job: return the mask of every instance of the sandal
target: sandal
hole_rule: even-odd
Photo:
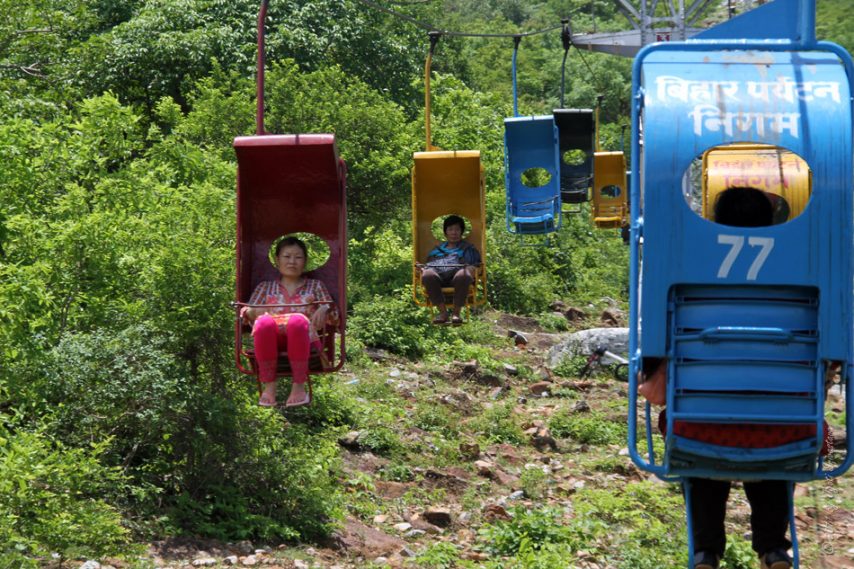
[[[450,320],[450,321],[453,326],[459,326],[463,324],[463,320],[461,317],[457,315],[453,315]]]
[[[286,403],[284,408],[291,408],[303,406],[311,404],[311,397],[309,393],[305,393],[303,398],[292,403]]]
[[[258,405],[261,407],[275,407],[279,405],[275,399],[271,400],[263,395],[259,398]]]
[[[443,325],[448,324],[448,318],[447,314],[441,315],[443,314],[439,314],[432,320],[432,324],[437,325]]]

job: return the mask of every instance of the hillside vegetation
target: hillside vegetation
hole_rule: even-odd
[[[490,308],[461,328],[431,327],[428,312],[411,303],[410,171],[413,152],[424,149],[423,67],[428,43],[426,32],[355,0],[272,0],[267,18],[267,130],[278,133],[334,132],[348,168],[348,365],[341,374],[316,378],[314,405],[285,415],[258,407],[255,384],[234,369],[235,137],[254,133],[256,0],[0,0],[0,393],[0,567],[77,566],[87,558],[117,567],[183,566],[216,550],[218,565],[230,554],[251,555],[253,546],[271,546],[258,558],[282,567],[400,565],[419,567],[557,567],[571,559],[580,567],[657,568],[685,565],[685,535],[678,489],[648,480],[621,452],[625,444],[625,387],[604,374],[581,380],[579,361],[568,361],[554,373],[542,367],[545,350],[563,332],[599,325],[604,308],[619,320],[627,305],[627,251],[616,230],[594,231],[587,210],[568,217],[549,247],[525,247],[504,229],[503,118],[512,114],[511,39],[442,38],[434,58],[432,143],[447,149],[480,149],[486,174]],[[600,0],[436,0],[381,4],[446,29],[509,33],[552,26],[570,14],[575,32],[627,28],[613,1]],[[568,56],[566,106],[591,108],[602,94],[602,148],[618,151],[628,121],[631,61],[573,49]],[[538,114],[559,106],[561,47],[559,31],[525,39],[519,51],[520,111]],[[854,536],[836,531],[853,523],[851,483],[815,485],[808,496],[829,508],[831,523],[804,538],[806,554],[815,560],[826,541],[833,544],[826,557],[849,555]],[[819,0],[819,35],[854,49],[854,33],[845,27],[846,0]],[[750,566],[749,544],[738,537],[726,559],[730,569]],[[352,545],[369,524],[390,540],[387,549]],[[425,510],[445,507],[454,519],[447,527],[423,521]],[[509,327],[530,335],[527,349],[508,338]],[[578,307],[584,315],[570,323],[555,307]],[[724,5],[709,11],[709,23],[725,18]]]

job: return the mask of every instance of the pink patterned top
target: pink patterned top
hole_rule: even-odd
[[[249,300],[249,304],[257,305],[272,304],[304,304],[304,306],[282,307],[273,308],[270,313],[275,319],[282,333],[290,314],[297,313],[302,313],[310,319],[321,305],[317,304],[309,304],[318,301],[329,301],[333,300],[324,284],[316,279],[306,278],[301,286],[291,295],[283,285],[278,280],[261,282],[255,289]],[[338,308],[333,302],[330,306],[327,318],[330,323],[337,323],[338,319]],[[314,326],[309,326],[310,342],[319,342],[319,335]]]

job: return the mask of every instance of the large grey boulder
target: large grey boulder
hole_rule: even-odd
[[[627,357],[628,351],[628,328],[612,328],[595,328],[579,331],[568,335],[561,341],[550,348],[547,357],[547,365],[551,368],[558,366],[564,359],[579,355],[589,356],[597,347],[604,346],[607,350],[623,357]]]

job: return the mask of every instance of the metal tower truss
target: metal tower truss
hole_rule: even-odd
[[[705,29],[696,26],[697,22],[714,0],[616,0],[619,9],[630,23],[633,29],[628,31],[604,33],[580,34],[571,36],[573,43],[579,47],[585,47],[591,50],[629,57],[633,57],[642,47],[653,42],[668,41],[680,41],[690,38]],[[665,15],[656,16],[656,12],[664,12]]]

